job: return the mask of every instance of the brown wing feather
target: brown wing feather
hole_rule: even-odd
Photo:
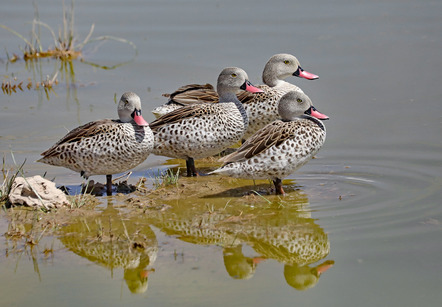
[[[181,87],[174,92],[170,94],[163,94],[163,96],[169,98],[169,103],[176,103],[185,106],[185,105],[201,103],[216,103],[219,101],[219,97],[213,86],[210,84],[200,85],[202,84],[190,84]],[[259,93],[252,93],[245,91],[243,91],[237,95],[237,96],[240,101],[245,104],[249,103],[252,101],[256,100]],[[265,90],[266,85],[262,85],[257,87]],[[266,95],[264,92],[260,95]]]
[[[199,90],[213,90],[214,88],[211,84],[207,83],[208,84],[190,84],[182,86],[172,93],[161,94],[165,97],[170,97],[172,98],[177,95],[188,91]]]
[[[186,105],[198,103],[216,103],[219,101],[219,97],[216,91],[212,90],[197,90],[189,92],[188,92],[174,96],[171,100],[172,101],[179,104],[184,105]]]
[[[241,93],[237,94],[238,99],[244,104],[244,103],[248,103],[252,98],[253,100],[254,94],[246,91],[242,91]]]
[[[260,130],[253,135],[235,152],[220,159],[220,161],[226,164],[234,162],[243,161],[251,158],[256,155],[273,146],[276,146],[282,143],[286,140],[293,136],[292,130],[286,127],[285,123],[281,121],[275,121]]]
[[[78,141],[83,138],[87,137],[91,137],[97,135],[105,131],[105,126],[116,123],[115,121],[108,119],[103,120],[95,121],[87,123],[74,129],[69,132],[55,144],[50,148],[41,154],[43,156],[49,156],[53,154],[55,149],[60,145],[64,143],[70,143]]]
[[[196,104],[192,105],[184,106],[174,110],[160,117],[151,123],[149,125],[151,129],[154,133],[163,126],[179,122],[184,119],[189,118],[198,117],[209,112],[209,109],[203,104]]]
[[[170,94],[164,94],[162,95],[169,98],[169,103],[176,103],[182,105],[186,105],[198,103],[214,103],[218,102],[219,98],[217,93],[214,89],[212,85],[207,83],[203,85],[199,84],[191,84],[183,86],[178,89],[174,92]]]

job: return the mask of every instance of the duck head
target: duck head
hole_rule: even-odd
[[[141,102],[139,96],[132,92],[125,92],[121,97],[118,106],[118,114],[121,121],[125,123],[133,121],[139,126],[148,126],[148,123],[144,119],[141,114]]]

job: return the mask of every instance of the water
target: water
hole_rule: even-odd
[[[197,178],[202,185],[221,187],[216,193],[207,188],[188,197],[167,196],[157,215],[132,216],[116,197],[104,198],[97,216],[79,223],[93,229],[98,218],[106,230],[112,218],[116,237],[124,238],[124,227],[117,226],[122,219],[132,236],[139,230],[146,255],[126,245],[116,248],[98,244],[79,226],[74,229],[61,228],[60,237],[45,237],[32,251],[2,238],[0,262],[1,306],[88,304],[86,305],[219,306],[289,306],[438,306],[442,299],[440,284],[442,159],[442,104],[440,49],[442,45],[442,4],[437,1],[323,1],[299,3],[286,1],[169,1],[75,1],[75,26],[78,36],[83,39],[95,23],[93,37],[112,35],[132,41],[137,47],[138,55],[129,45],[115,42],[85,46],[85,61],[108,66],[124,64],[114,69],[105,70],[77,61],[73,62],[73,74],[59,74],[55,94],[29,90],[0,97],[0,149],[12,166],[11,150],[18,164],[26,159],[25,170],[28,176],[46,172],[60,184],[78,185],[82,179],[71,171],[35,163],[40,154],[70,129],[91,120],[116,117],[114,99],[129,89],[141,95],[145,120],[154,120],[150,110],[165,101],[161,95],[187,83],[215,83],[218,74],[225,66],[238,66],[246,70],[252,82],[259,84],[264,63],[274,53],[287,52],[297,56],[303,68],[320,76],[317,82],[290,78],[309,95],[318,109],[329,116],[326,144],[317,157],[284,182],[289,195],[281,200],[273,196],[253,203],[242,198],[244,191],[255,188],[250,181],[221,182],[216,178]],[[2,4],[0,23],[28,36],[34,8],[25,1]],[[20,62],[8,65],[4,51],[0,57],[3,76],[16,76],[18,80],[53,74],[60,66],[52,60],[33,68]],[[38,1],[40,19],[56,29],[61,23],[61,6],[58,2]],[[1,50],[19,54],[23,41],[0,28]],[[135,170],[138,176],[150,175],[149,169],[163,167],[166,158],[151,156]],[[101,249],[117,258],[125,254],[139,256],[141,266],[110,263]],[[316,248],[310,260],[296,258],[300,250]],[[77,232],[84,242],[69,246],[65,238]],[[317,271],[322,264],[333,263],[318,279]],[[134,276],[138,276],[140,293],[133,295]],[[311,286],[303,291],[294,287],[295,281]],[[8,222],[2,217],[0,232],[7,232]],[[43,31],[44,45],[51,44],[50,34]],[[284,235],[290,240],[269,240]],[[268,183],[262,182],[257,188],[264,189]],[[288,248],[295,241],[299,249]],[[144,276],[148,272],[147,290]],[[104,182],[103,177],[92,178]]]

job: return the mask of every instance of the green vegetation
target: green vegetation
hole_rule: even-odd
[[[15,172],[12,172],[12,170],[6,168],[5,157],[6,156],[3,156],[2,163],[2,170],[1,168],[2,176],[2,183],[0,187],[0,202],[1,206],[6,204],[8,200],[8,196],[11,190],[12,185],[14,181],[18,174],[22,173],[22,170],[24,165],[26,161],[24,161],[22,165],[19,166]]]
[[[171,185],[177,185],[179,177],[180,169],[178,168],[176,173],[174,174],[173,170],[171,169],[167,169],[164,173],[160,173],[160,175],[155,177],[154,185],[156,189],[157,189]]]

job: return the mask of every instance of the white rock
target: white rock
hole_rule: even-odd
[[[21,177],[17,177],[13,182],[9,196],[9,199],[12,204],[16,204],[33,207],[40,208],[44,207],[46,209],[56,208],[69,205],[66,195],[60,189],[56,188],[55,183],[45,179],[38,175],[37,176],[25,178]]]

